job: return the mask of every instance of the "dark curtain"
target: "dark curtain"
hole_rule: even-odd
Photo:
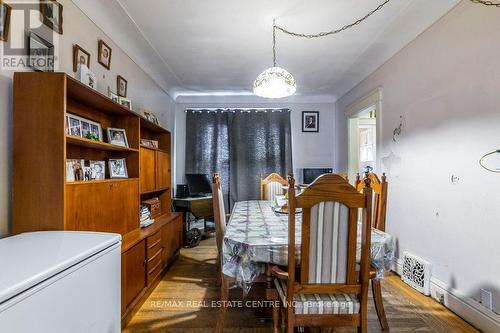
[[[230,195],[231,203],[246,200],[256,200],[260,198],[259,178],[261,174],[265,176],[275,171],[284,177],[293,171],[292,164],[290,111],[274,112],[237,112],[230,115],[230,169]]]
[[[186,117],[186,173],[205,173],[210,175],[214,172],[220,172],[223,191],[230,200],[231,206],[234,202],[246,200],[258,200],[260,195],[259,182],[259,174],[266,175],[274,171],[284,176],[293,171],[292,162],[290,112],[279,110],[265,112],[261,111],[238,111],[214,111],[188,111]]]
[[[210,178],[214,172],[219,172],[221,176],[221,185],[224,193],[227,195],[229,188],[229,145],[228,122],[228,113],[189,111],[186,115],[186,136],[185,155],[186,159],[185,166],[185,174],[193,173],[208,174]]]

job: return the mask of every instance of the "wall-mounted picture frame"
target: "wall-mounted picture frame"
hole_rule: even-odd
[[[128,81],[123,78],[122,76],[118,75],[117,78],[117,94],[122,97],[127,97]]]
[[[51,43],[34,33],[31,30],[28,34],[29,58],[29,66],[36,71],[45,72],[54,72],[54,47]]]
[[[73,44],[73,71],[77,73],[79,64],[83,64],[84,65],[89,69],[90,69],[90,53],[85,50],[77,44]]]
[[[153,112],[149,110],[143,109],[141,109],[141,112],[144,118],[145,118],[149,121],[159,126],[160,125],[158,116]]]
[[[0,41],[8,41],[11,13],[12,7],[1,0],[0,1]]]
[[[108,128],[107,131],[108,143],[119,146],[125,147],[129,147],[128,143],[125,129],[115,128]]]
[[[63,35],[63,5],[59,3],[55,0],[40,0],[40,19],[44,25],[48,26],[51,29],[59,34]]]
[[[303,111],[302,114],[302,132],[319,132],[319,111]]]
[[[128,178],[128,172],[126,164],[126,160],[123,158],[119,159],[109,159],[108,161],[110,178]]]
[[[112,50],[103,40],[99,40],[98,47],[98,62],[107,69],[110,70],[111,66],[111,62]]]
[[[85,118],[81,117],[68,113],[67,112],[66,119],[66,134],[73,136],[90,139],[96,141],[103,141],[101,124],[97,122],[89,120]]]
[[[131,100],[120,96],[118,98],[118,103],[122,105],[131,110],[132,110]]]

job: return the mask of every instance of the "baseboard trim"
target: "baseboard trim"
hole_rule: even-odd
[[[442,304],[450,310],[480,330],[487,333],[500,332],[500,315],[483,307],[480,303],[473,299],[464,295],[459,291],[450,287],[444,282],[433,277],[431,277],[431,297]],[[392,270],[396,273],[401,276],[402,270],[402,260],[395,258],[392,265]]]

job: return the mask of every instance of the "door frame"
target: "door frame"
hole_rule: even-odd
[[[357,116],[369,108],[374,108],[376,116],[376,170],[373,172],[380,172],[381,168],[381,158],[380,154],[382,146],[382,117],[383,95],[383,87],[378,87],[363,97],[362,97],[345,108],[344,113],[347,118],[348,135],[347,139],[348,149],[348,171],[349,179],[354,180],[358,171],[359,157],[358,145],[354,144],[352,138],[357,130],[358,119]]]

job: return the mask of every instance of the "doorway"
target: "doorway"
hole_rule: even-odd
[[[380,163],[378,151],[380,150],[380,138],[381,130],[380,117],[382,106],[382,89],[378,88],[369,95],[363,98],[349,106],[345,113],[348,118],[348,171],[349,179],[354,180],[357,173],[361,174],[365,171],[366,167],[370,167],[373,172],[380,172]]]

